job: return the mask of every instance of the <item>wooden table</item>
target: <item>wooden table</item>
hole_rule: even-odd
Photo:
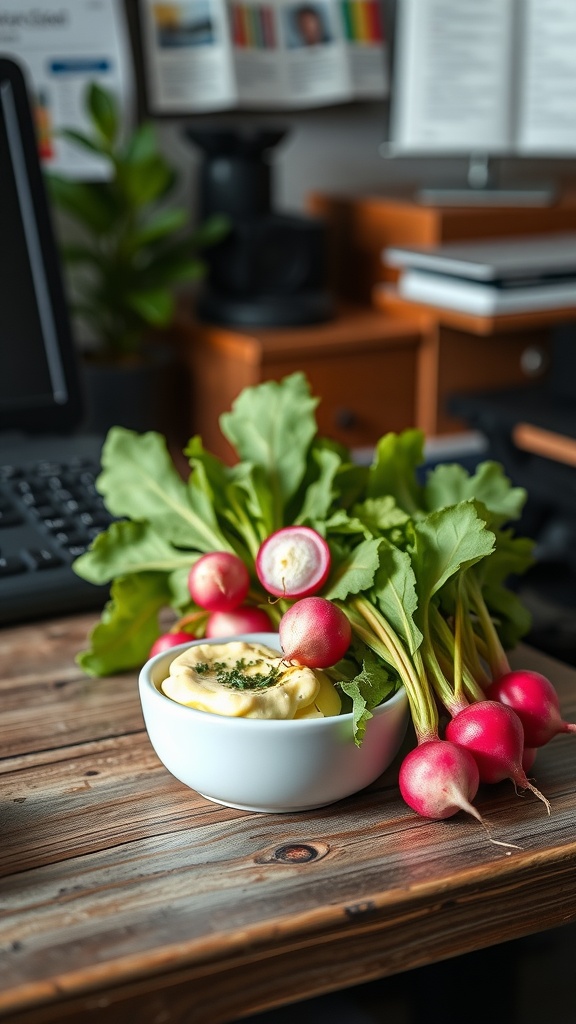
[[[576,738],[559,736],[537,755],[536,782],[553,804],[550,818],[533,794],[516,795],[511,782],[483,788],[476,801],[495,839],[516,843],[520,850],[493,845],[477,821],[462,815],[442,823],[420,819],[404,806],[396,786],[397,764],[364,792],[320,811],[281,815],[246,813],[209,803],[172,778],[156,758],[142,724],[135,674],[101,680],[86,679],[74,663],[74,653],[83,648],[93,616],[82,615],[0,631],[0,817],[0,1018],[16,1022],[153,1022],[181,1020],[217,1024],[277,1005],[395,973],[572,921],[576,918]],[[576,720],[576,671],[526,649],[515,659],[547,672],[559,688],[564,716]]]

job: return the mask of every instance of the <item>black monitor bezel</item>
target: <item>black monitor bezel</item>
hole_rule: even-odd
[[[65,394],[64,400],[50,402],[34,400],[18,408],[0,409],[0,430],[28,433],[70,433],[80,425],[83,415],[83,406],[78,358],[73,337],[70,316],[62,278],[62,271],[48,194],[40,158],[31,97],[24,70],[13,58],[0,55],[0,88],[7,86],[11,89],[19,128],[22,153],[36,225],[41,258],[54,325],[57,336]]]

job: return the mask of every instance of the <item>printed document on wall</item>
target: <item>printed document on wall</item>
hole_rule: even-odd
[[[146,0],[140,4],[142,38],[148,103],[152,113],[174,114],[225,109],[235,102],[236,94],[231,44],[227,24],[227,15],[224,0],[176,0],[172,2]]]
[[[68,176],[83,179],[104,178],[108,170],[97,156],[70,144],[58,134],[64,127],[86,132],[88,125],[84,108],[85,93],[89,83],[95,81],[114,92],[123,109],[130,109],[134,86],[127,28],[122,0],[0,0],[0,52],[18,61],[26,74],[35,111],[41,158],[46,168]]]
[[[231,108],[272,109],[310,107],[353,100],[384,97],[388,91],[387,51],[380,0],[196,0],[140,0],[140,16],[148,108],[152,115],[178,115]]]

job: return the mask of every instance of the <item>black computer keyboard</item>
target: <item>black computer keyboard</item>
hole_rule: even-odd
[[[94,537],[113,521],[96,489],[95,481],[100,469],[99,461],[91,458],[73,458],[66,461],[43,460],[20,465],[0,462],[0,623],[102,605],[107,595],[107,588],[97,587],[80,579],[71,568],[73,560],[86,551]]]

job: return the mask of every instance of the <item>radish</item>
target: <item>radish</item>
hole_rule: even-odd
[[[524,730],[525,744],[529,747],[539,747],[544,745],[559,733],[576,732],[576,725],[562,720],[558,696],[551,682],[543,675],[537,672],[528,670],[515,670],[507,673],[492,683],[486,693],[490,699],[500,701],[513,709],[521,720]]]
[[[195,638],[192,634],[182,631],[164,633],[159,636],[153,644],[149,652],[149,658],[172,647],[187,642],[191,641]]]
[[[228,612],[238,607],[246,598],[250,584],[249,572],[243,561],[235,554],[225,551],[214,551],[201,556],[194,564],[190,570],[188,578],[188,588],[193,601],[202,608],[212,612]]]
[[[448,724],[445,731],[446,739],[463,747],[471,753],[476,761],[481,782],[496,783],[509,778],[520,788],[529,789],[544,802],[550,814],[550,803],[529,781],[522,766],[522,759],[524,752],[524,733],[521,721],[511,707],[493,700],[483,700],[470,705],[459,712]]]
[[[274,628],[269,617],[263,609],[250,605],[243,605],[229,612],[213,612],[208,618],[205,633],[205,637],[210,638],[264,632],[273,632]]]
[[[522,762],[522,767],[526,773],[532,768],[535,762],[537,754],[537,748],[524,747],[524,749],[521,764]]]
[[[402,762],[399,772],[399,788],[404,801],[417,813],[427,818],[444,819],[464,810],[482,822],[480,814],[470,802],[475,796],[479,787],[479,771],[474,757],[466,749],[446,740],[435,739],[423,742],[409,752]]]
[[[312,668],[326,668],[332,666],[344,656],[351,642],[352,632],[349,620],[345,614],[338,606],[324,598],[313,596],[301,599],[294,604],[285,612],[280,621],[279,630],[280,644],[287,659]]]
[[[272,534],[261,544],[256,559],[256,570],[259,580],[268,592],[278,597],[301,598],[317,593],[325,583],[330,571],[331,555],[327,542],[314,530],[304,526],[289,526],[281,529]]]

